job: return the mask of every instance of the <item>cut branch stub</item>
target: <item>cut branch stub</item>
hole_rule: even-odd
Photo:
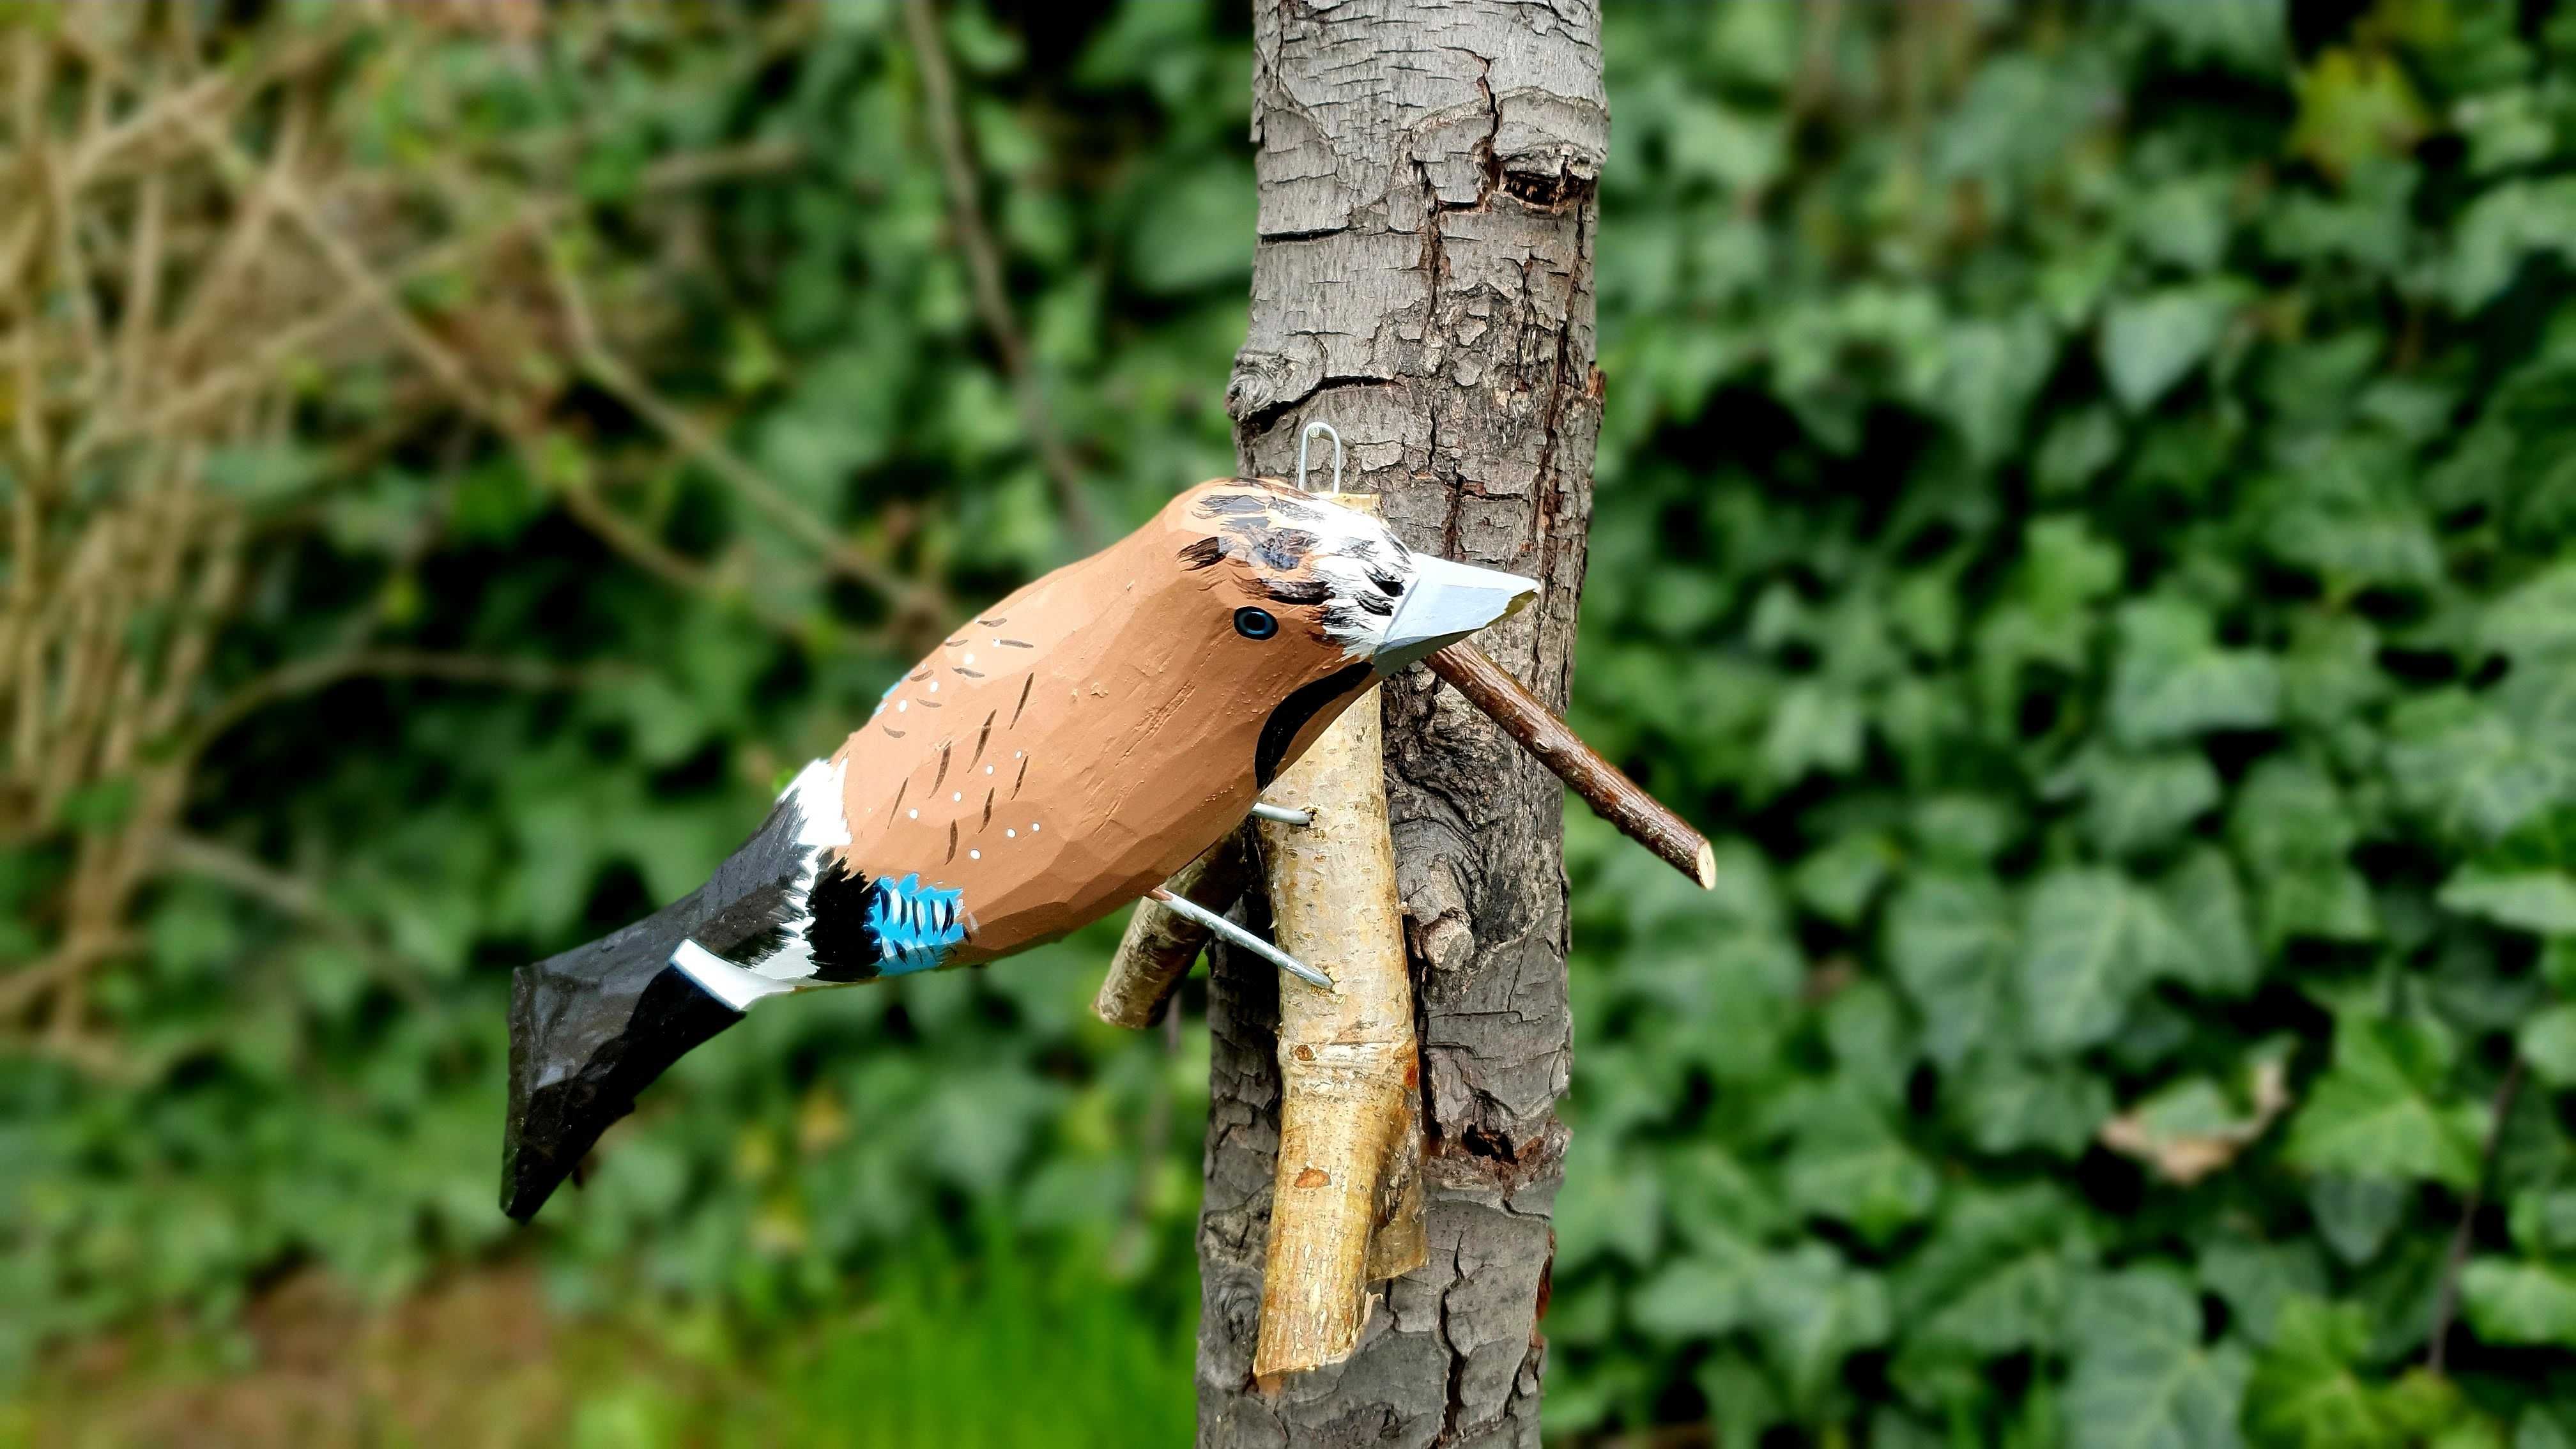
[[[1161,1020],[1170,998],[1210,939],[1210,929],[1149,899],[1139,899],[1095,1001],[1095,1014],[1111,1025],[1141,1030]],[[1166,882],[1164,889],[1212,911],[1223,912],[1241,895],[1251,879],[1250,860],[1240,831],[1219,841]]]
[[[1371,1312],[1370,1284],[1411,1271],[1427,1260],[1422,1205],[1419,1061],[1384,783],[1380,701],[1374,689],[1352,705],[1266,793],[1270,802],[1312,815],[1306,826],[1265,819],[1255,822],[1266,867],[1276,939],[1282,948],[1333,977],[1330,993],[1283,976],[1279,986],[1280,1129],[1254,1373],[1263,1383],[1349,1357]],[[1342,497],[1345,505],[1373,508],[1375,499]]]

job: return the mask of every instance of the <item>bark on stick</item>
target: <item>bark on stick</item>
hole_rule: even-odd
[[[1385,793],[1379,701],[1374,690],[1353,705],[1265,794],[1267,801],[1311,814],[1308,826],[1256,821],[1278,946],[1335,979],[1329,992],[1290,979],[1280,981],[1278,1048],[1281,1088],[1279,1140],[1254,1372],[1264,1383],[1348,1358],[1371,1311],[1370,1283],[1410,1271],[1426,1261],[1421,1199],[1418,1049]],[[1376,500],[1344,496],[1345,505],[1371,507]]]
[[[1171,996],[1209,941],[1211,930],[1148,899],[1139,900],[1095,1000],[1095,1014],[1111,1025],[1140,1030],[1160,1022]],[[1241,833],[1224,838],[1165,882],[1165,889],[1220,914],[1230,908],[1251,879]]]

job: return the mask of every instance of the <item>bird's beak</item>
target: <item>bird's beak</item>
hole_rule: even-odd
[[[1416,554],[1414,580],[1401,597],[1371,662],[1380,675],[1390,675],[1446,646],[1520,611],[1536,596],[1537,584],[1532,579]]]

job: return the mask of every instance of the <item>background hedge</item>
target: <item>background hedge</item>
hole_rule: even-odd
[[[1579,1049],[1552,1308],[1550,1423],[1567,1433],[1709,1419],[1719,1441],[2157,1445],[2576,1444],[2576,220],[2576,13],[2474,0],[1878,6],[1613,4],[1606,24],[1614,134],[1598,249],[1605,420],[1576,722],[1718,837],[1722,884],[1702,896],[1580,814],[1569,820]],[[742,13],[565,9],[535,32],[423,13],[352,28],[319,5],[234,21],[235,60],[321,36],[335,49],[319,112],[336,162],[464,196],[560,202],[539,261],[414,280],[403,305],[525,375],[515,435],[360,369],[311,369],[287,440],[207,462],[260,528],[256,584],[210,666],[212,695],[350,642],[560,666],[549,688],[356,677],[268,699],[210,747],[186,811],[194,850],[140,898],[137,951],[97,980],[95,1051],[49,1052],[32,1022],[0,1061],[0,1366],[175,1308],[212,1327],[296,1263],[388,1302],[462,1266],[534,1253],[565,1310],[651,1316],[701,1311],[776,1336],[964,1244],[1103,1266],[1110,1297],[1163,1317],[1186,1311],[1206,1042],[1193,1020],[1167,1049],[1090,1020],[1103,931],[1000,967],[797,1002],[688,1059],[532,1234],[493,1210],[507,972],[687,890],[744,833],[782,772],[833,744],[907,658],[912,620],[845,575],[636,400],[663,399],[881,566],[963,608],[1080,551],[962,254],[900,9],[858,2]],[[1045,404],[1104,530],[1232,463],[1220,393],[1244,317],[1252,205],[1239,6],[956,4],[943,23],[983,211]],[[70,853],[123,818],[111,779],[0,853],[0,952],[31,958],[52,943]],[[637,565],[569,505],[597,496],[706,574],[684,588]],[[542,278],[572,277],[644,391],[586,365]],[[752,146],[773,160],[675,197],[650,189],[658,158]]]

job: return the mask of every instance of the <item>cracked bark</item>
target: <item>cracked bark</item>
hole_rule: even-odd
[[[1558,708],[1569,683],[1599,413],[1591,284],[1596,182],[1608,135],[1595,1],[1255,0],[1254,136],[1260,197],[1250,329],[1227,393],[1243,470],[1287,477],[1304,423],[1329,420],[1346,441],[1346,486],[1382,494],[1387,520],[1415,547],[1540,578],[1541,602],[1478,642]],[[1565,1132],[1554,1111],[1569,1075],[1560,784],[1455,693],[1414,669],[1383,690],[1389,795],[1424,1060],[1428,1265],[1387,1285],[1353,1356],[1263,1396],[1250,1379],[1277,1133],[1276,984],[1272,967],[1221,955],[1213,967],[1211,1115],[1202,1224],[1201,1445],[1538,1445],[1544,1308]]]

